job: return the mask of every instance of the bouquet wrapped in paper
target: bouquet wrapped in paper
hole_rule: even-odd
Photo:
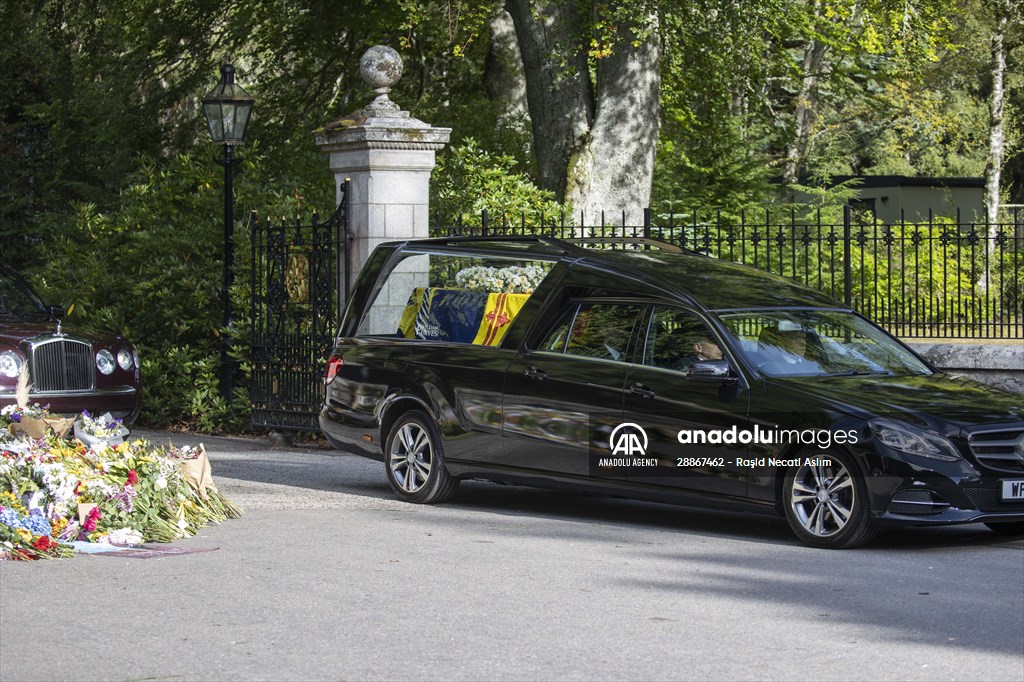
[[[48,412],[48,406],[41,406],[37,403],[32,405],[10,405],[3,408],[0,412],[0,416],[7,424],[7,430],[17,438],[41,439],[52,433],[61,438],[66,437],[70,431],[75,420],[61,417]]]
[[[97,418],[92,417],[87,411],[83,411],[80,417],[74,421],[74,437],[88,446],[91,450],[98,451],[108,446],[114,446],[122,444],[125,436],[129,434],[128,428],[124,426],[121,420],[115,420],[108,412]]]
[[[201,499],[222,513],[225,518],[239,518],[242,514],[241,510],[220,493],[213,481],[211,465],[204,444],[194,447],[185,447],[171,450],[170,455],[178,460],[178,468],[182,476]]]

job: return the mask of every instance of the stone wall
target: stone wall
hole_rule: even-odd
[[[966,377],[1024,395],[1024,344],[1020,343],[1006,344],[1008,345],[979,343],[908,343],[909,346],[936,366],[956,376]]]

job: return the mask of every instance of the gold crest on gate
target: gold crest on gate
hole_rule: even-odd
[[[305,254],[294,253],[289,255],[285,281],[285,285],[290,302],[306,302],[309,298],[309,262]]]

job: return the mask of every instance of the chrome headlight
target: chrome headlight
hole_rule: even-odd
[[[115,362],[113,354],[109,350],[103,349],[96,354],[96,366],[101,373],[105,375],[109,375],[115,370]]]
[[[131,353],[124,349],[120,349],[117,354],[117,363],[122,370],[129,371],[133,366],[133,358]]]
[[[905,423],[886,419],[873,419],[868,422],[874,437],[887,446],[900,452],[943,461],[954,461],[961,460],[962,456],[953,444],[946,438],[937,434],[917,428]]]
[[[6,377],[11,378],[18,377],[21,372],[24,362],[23,358],[17,353],[13,351],[3,351],[0,355],[0,374]]]

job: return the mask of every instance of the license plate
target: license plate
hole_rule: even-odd
[[[1001,500],[1005,501],[1024,500],[1024,480],[1003,480],[1001,483]]]

